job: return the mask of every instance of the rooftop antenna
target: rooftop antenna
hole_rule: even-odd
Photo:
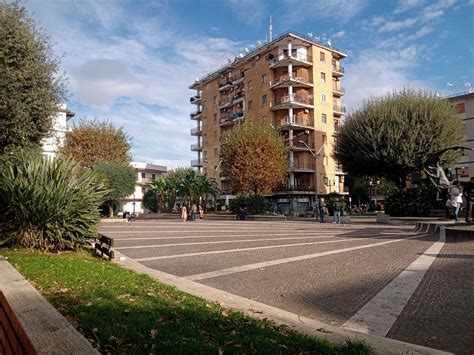
[[[311,32],[307,33],[308,37],[313,38],[313,34],[314,33]]]
[[[269,31],[269,41],[270,43],[273,39],[272,32],[272,18],[270,15]]]
[[[249,53],[249,50],[246,46],[244,49],[246,53]]]
[[[330,39],[328,39],[327,42],[328,45],[331,46],[332,46],[332,43]]]

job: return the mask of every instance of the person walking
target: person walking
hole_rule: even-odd
[[[341,218],[342,205],[341,203],[337,198],[333,206],[333,212],[334,218],[333,223],[336,224],[340,224]]]
[[[199,218],[202,219],[203,219],[204,211],[203,207],[200,205],[198,206]]]
[[[470,223],[473,217],[474,199],[474,177],[471,177],[470,180],[466,185],[463,192],[464,196],[466,199],[466,205],[467,209],[466,214],[466,223]]]
[[[181,217],[183,222],[186,222],[187,218],[187,209],[185,205],[183,204],[181,212]]]
[[[323,198],[320,198],[318,202],[319,217],[320,223],[324,223],[324,218],[326,206],[325,202]]]
[[[195,221],[197,212],[197,206],[194,202],[191,207],[191,221]]]

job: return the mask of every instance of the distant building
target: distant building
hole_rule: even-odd
[[[465,140],[465,146],[474,149],[474,93],[467,93],[450,97],[448,99],[454,106],[458,115],[462,122],[464,129],[463,129]],[[460,181],[467,181],[474,176],[474,150],[466,150],[457,163],[452,166],[452,174]]]
[[[142,214],[148,212],[143,206],[143,196],[150,188],[150,183],[167,173],[167,168],[164,166],[157,165],[139,162],[133,162],[130,164],[134,167],[136,174],[136,180],[135,193],[123,199],[119,200],[118,212],[126,212]]]
[[[50,136],[43,139],[42,142],[42,149],[43,155],[54,158],[56,155],[59,149],[64,143],[66,136],[67,131],[68,133],[67,121],[76,115],[75,113],[67,110],[66,104],[60,104],[59,110],[57,114],[53,119],[53,127]]]

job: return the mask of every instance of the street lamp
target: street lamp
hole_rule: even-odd
[[[315,153],[312,148],[309,147],[307,143],[301,140],[298,140],[298,142],[303,144],[310,152],[314,158],[314,171],[315,169],[314,177],[314,181],[315,187],[314,185],[315,191],[315,205],[316,203],[318,198],[317,181],[317,168],[316,163],[317,158],[324,147],[325,143],[321,146],[319,150]]]
[[[135,198],[135,192],[133,195],[133,204],[132,202],[133,208],[133,216],[135,216],[135,203],[136,205]]]

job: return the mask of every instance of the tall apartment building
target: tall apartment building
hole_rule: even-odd
[[[189,116],[198,123],[191,131],[191,135],[197,137],[197,142],[191,146],[191,150],[197,152],[198,157],[190,163],[218,182],[225,195],[231,193],[225,181],[220,179],[220,139],[225,132],[233,128],[235,123],[242,120],[262,120],[279,127],[289,148],[288,179],[287,184],[274,192],[272,201],[283,211],[287,211],[291,204],[293,211],[305,211],[312,205],[317,191],[319,195],[326,195],[332,192],[345,193],[344,182],[344,173],[341,166],[332,158],[333,149],[337,142],[336,136],[346,109],[340,102],[345,90],[341,85],[344,69],[339,62],[348,55],[334,48],[293,32],[288,32],[261,46],[257,49],[196,81],[189,88],[197,90],[196,95],[190,98],[191,103],[197,105],[197,110]],[[320,152],[316,160],[313,155]]]
[[[464,128],[464,132],[465,146],[474,149],[474,92],[452,96],[447,99],[451,102],[456,110]],[[470,177],[474,177],[474,150],[465,150],[460,158],[452,168],[452,174],[460,181],[469,181]]]

